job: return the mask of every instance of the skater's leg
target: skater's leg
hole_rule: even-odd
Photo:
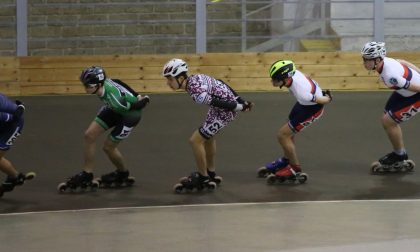
[[[195,130],[191,137],[190,137],[189,141],[193,151],[193,154],[195,158],[197,167],[200,174],[204,176],[208,176],[207,171],[206,151],[205,146],[206,139],[202,136],[201,135],[198,130]]]
[[[84,165],[83,170],[87,172],[92,173],[94,168],[94,159],[96,147],[96,140],[99,136],[105,132],[105,129],[97,123],[98,122],[93,121],[85,132],[84,139]]]
[[[392,145],[395,152],[397,153],[402,151],[405,150],[403,140],[403,136],[401,128],[398,123],[395,122],[388,114],[384,114],[382,118],[382,123],[383,127],[385,130]]]
[[[16,169],[14,167],[12,163],[4,157],[6,153],[6,151],[4,151],[0,150],[0,170],[6,174],[11,177],[17,177],[18,173]]]
[[[294,138],[294,134],[295,134],[290,128],[288,124],[284,124],[278,131],[277,136],[278,141],[282,147],[284,152],[284,156],[288,159],[289,159],[289,163],[295,165],[299,165],[299,161],[297,155],[295,147]]]
[[[103,149],[103,150],[106,154],[112,163],[113,163],[117,170],[118,171],[122,172],[127,170],[125,167],[124,163],[124,159],[121,153],[118,149],[119,142],[112,141],[110,138],[107,138],[104,144]]]
[[[213,138],[210,139],[204,142],[204,146],[205,146],[207,170],[211,172],[215,172],[215,163],[216,145],[216,141],[213,136]]]

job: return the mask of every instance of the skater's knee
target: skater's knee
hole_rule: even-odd
[[[277,138],[279,142],[281,142],[292,141],[293,135],[294,134],[292,134],[286,130],[285,131],[282,127],[277,133]]]
[[[195,146],[204,144],[205,139],[200,135],[198,134],[193,134],[189,139],[189,141],[190,145]]]
[[[86,132],[85,130],[84,137],[85,142],[90,143],[94,143],[96,140],[95,134],[92,134],[94,133],[88,130]]]
[[[105,144],[104,144],[102,148],[103,151],[108,154],[113,153],[115,151],[116,147],[111,145]]]
[[[392,128],[398,126],[398,125],[388,114],[384,114],[381,119],[382,124],[385,129]]]

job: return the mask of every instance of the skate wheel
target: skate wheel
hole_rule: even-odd
[[[182,193],[184,186],[180,183],[176,183],[178,184],[175,184],[173,188],[175,193]]]
[[[411,160],[407,160],[406,162],[406,164],[407,162],[406,171],[410,172],[413,171],[414,167],[415,167],[415,163]]]
[[[269,172],[266,167],[260,167],[259,169],[258,167],[257,173],[257,177],[262,178],[268,177],[267,176]]]
[[[62,183],[61,183],[57,186],[57,190],[61,193],[65,192],[67,188],[67,184],[64,182]]]
[[[190,178],[187,177],[183,177],[179,179],[179,181],[180,183],[185,182]]]
[[[124,182],[118,181],[119,182],[116,181],[113,183],[114,187],[122,187],[122,186]],[[112,184],[111,185],[112,187]]]
[[[374,174],[378,173],[378,171],[379,173],[382,166],[380,163],[381,162],[376,161],[372,163],[371,166],[371,172]]]
[[[217,185],[221,184],[221,183],[223,180],[224,179],[220,176],[215,176],[213,180]]]
[[[128,186],[132,186],[135,182],[135,177],[130,177],[132,176],[128,177],[126,181],[125,180],[125,185]]]
[[[100,183],[98,181],[94,180],[93,180],[90,186],[90,187],[92,191],[96,191],[97,188],[98,190]]]
[[[92,183],[94,183],[98,184],[98,188],[102,183],[102,182],[101,178],[94,178],[92,181]]]
[[[25,175],[25,178],[26,180],[30,180],[36,177],[36,173],[34,172],[29,172]]]
[[[103,182],[101,178],[97,178],[92,181],[96,181],[98,183],[98,187],[102,187],[107,188],[111,187],[112,184],[110,183],[105,183],[104,180]]]
[[[277,179],[277,178],[275,174],[269,174],[266,178],[266,180],[267,184],[271,185],[275,183]]]
[[[217,186],[216,182],[211,181],[211,183],[210,181],[207,185],[208,190],[210,191],[214,191],[217,187]]]
[[[107,188],[108,188],[112,187],[112,183],[105,183],[103,182],[101,183],[102,187]]]
[[[297,177],[297,181],[301,184],[305,183],[307,181],[308,177],[309,176],[305,173],[300,173]]]

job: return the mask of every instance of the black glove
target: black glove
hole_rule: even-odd
[[[17,106],[16,110],[14,111],[12,115],[13,115],[13,119],[11,120],[16,121],[17,121],[22,117],[25,110],[25,106],[24,106],[23,102],[22,102],[18,100],[15,101],[15,102]]]
[[[150,101],[150,99],[147,95],[143,97],[139,101],[133,104],[132,105],[130,109],[131,110],[136,110],[143,109]]]
[[[322,91],[323,96],[328,96],[332,102],[332,95],[330,90],[328,89],[324,91]]]

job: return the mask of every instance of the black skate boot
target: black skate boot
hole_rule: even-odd
[[[124,171],[120,171],[116,170],[116,171],[102,175],[101,178],[94,179],[100,184],[98,185],[100,185],[104,187],[112,187],[112,186],[116,187],[120,187],[125,186],[125,187],[132,186],[135,182],[135,178],[131,176],[129,176],[129,172],[128,170]]]
[[[211,171],[207,170],[207,172],[210,178],[210,180],[214,182],[219,186],[223,180],[224,179],[220,176],[217,176],[215,171]]]
[[[26,174],[20,173],[16,176],[18,177],[8,176],[7,176],[6,180],[1,184],[0,189],[0,198],[6,192],[10,192],[14,190],[15,186],[19,186],[24,184],[25,180],[29,180],[34,178],[37,175],[33,172],[30,172]]]
[[[413,170],[415,165],[413,161],[408,159],[408,155],[405,153],[402,155],[398,155],[398,154],[394,152],[392,152],[387,154],[371,165],[371,170],[372,174],[382,174],[386,173],[405,172],[409,172]]]
[[[100,185],[95,181],[93,181],[93,173],[89,173],[85,171],[83,171],[73,176],[68,178],[66,182],[60,183],[57,188],[60,193],[65,192],[68,188],[70,191],[74,191],[79,188],[83,191],[85,191],[89,186],[91,190],[95,190]]]
[[[217,186],[216,182],[212,181],[209,176],[204,176],[202,175],[198,172],[192,172],[190,176],[181,178],[179,183],[177,183],[174,187],[174,191],[177,193],[181,193],[184,189],[189,192],[193,191],[195,188],[197,191],[201,191],[206,188],[210,191],[213,191]]]

